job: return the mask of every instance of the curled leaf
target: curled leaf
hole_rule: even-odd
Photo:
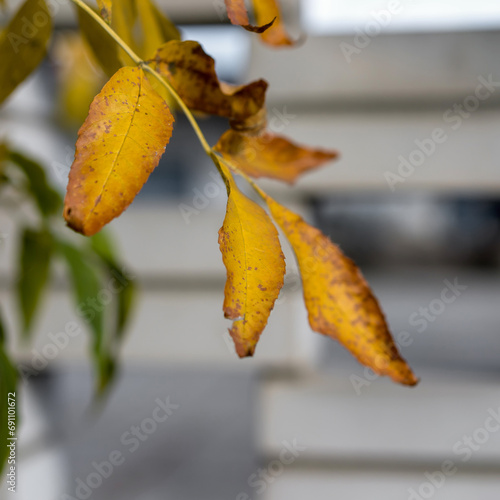
[[[0,36],[0,104],[36,69],[45,56],[52,29],[52,20],[45,0],[26,0],[2,32]],[[35,16],[37,25],[34,24]]]
[[[363,364],[368,366],[378,374],[390,376],[394,381],[407,385],[415,385],[418,381],[405,361],[400,355],[390,333],[384,316],[376,299],[357,266],[341,252],[339,248],[317,229],[307,224],[301,217],[282,206],[268,196],[263,194],[273,217],[284,232],[292,247],[297,259],[302,279],[304,296],[310,325],[313,330],[338,340],[342,344]]]
[[[251,25],[249,20],[248,13],[244,0],[225,0],[225,3],[228,16],[232,24],[240,26],[249,31],[259,33],[262,41],[267,44],[273,46],[290,46],[296,43],[287,33],[282,20],[279,4],[277,0],[252,0],[253,8],[256,20],[256,25]]]
[[[223,309],[226,317],[235,321],[229,331],[235,343],[236,351],[240,357],[253,355],[257,341],[266,325],[272,309],[282,287],[285,270],[285,263],[276,229],[264,210],[240,192],[230,173],[223,168],[228,189],[228,201],[225,219],[222,227],[219,231],[219,244],[227,274]]]
[[[141,68],[123,67],[115,74],[96,97],[91,105],[88,117],[80,129],[76,147],[75,159],[71,168],[65,203],[64,216],[69,226],[85,235],[95,234],[106,224],[119,215],[129,206],[159,161],[171,136],[174,120],[167,105],[159,95],[154,91]]]
[[[164,44],[157,52],[155,59],[157,70],[170,82],[189,108],[197,111],[239,120],[243,120],[259,112],[264,106],[267,83],[263,80],[258,80],[239,88],[234,92],[227,94],[222,91],[221,86],[216,74],[214,60],[204,52],[200,44],[193,41],[180,41],[174,40]]]
[[[337,157],[337,152],[318,149],[314,149],[297,145],[285,137],[266,131],[257,135],[245,134],[232,130],[228,130],[220,138],[214,149],[240,170],[253,177],[268,177],[293,184],[299,176],[306,172],[316,168],[328,161]]]
[[[278,0],[252,0],[257,24],[260,25],[265,23],[272,19],[274,22],[272,26],[267,30],[260,34],[261,40],[266,44],[277,47],[280,46],[290,46],[296,43],[288,34],[283,23]]]
[[[248,16],[247,8],[246,8],[244,0],[225,0],[225,3],[228,16],[229,19],[233,25],[237,25],[242,27],[248,31],[259,33],[262,33],[272,26],[274,22],[274,18],[269,22],[261,26],[257,26],[251,25]]]

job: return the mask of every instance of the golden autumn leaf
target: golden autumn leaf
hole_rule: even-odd
[[[244,0],[225,0],[226,8],[229,18],[232,24],[241,26],[247,30],[259,33],[263,42],[272,46],[290,46],[295,44],[296,42],[290,38],[284,26],[278,1],[276,0],[252,0],[253,8],[256,20],[256,26],[250,24],[248,14]]]
[[[79,131],[74,162],[71,168],[65,202],[64,215],[69,226],[85,235],[95,234],[107,223],[122,213],[130,204],[157,165],[170,139],[173,127],[173,118],[168,107],[161,97],[154,91],[141,68],[123,67],[107,83],[91,104],[89,115]]]
[[[263,209],[240,192],[230,173],[221,166],[225,174],[225,178],[228,188],[228,203],[223,225],[219,231],[219,244],[227,274],[223,307],[226,318],[234,320],[232,327],[229,331],[235,343],[236,351],[240,357],[253,355],[257,341],[266,325],[271,311],[282,287],[285,271],[285,261],[282,253],[276,228]]]
[[[115,74],[122,65],[122,63],[118,55],[118,49],[116,44],[109,34],[103,30],[87,12],[78,7],[77,12],[79,25],[82,37],[87,43],[94,57],[106,75],[110,77]]]
[[[316,168],[324,163],[337,157],[337,152],[319,149],[315,149],[297,145],[285,137],[266,131],[257,135],[240,133],[234,130],[228,130],[223,134],[214,148],[218,152],[226,159],[240,170],[253,177],[267,177],[287,182],[293,184],[299,176],[308,171]]]
[[[339,248],[317,229],[307,224],[301,217],[282,206],[268,196],[262,193],[274,219],[281,228],[292,246],[297,259],[302,279],[304,297],[310,325],[313,330],[338,340],[344,346],[363,364],[368,366],[378,374],[390,376],[394,381],[407,385],[415,385],[418,381],[405,361],[400,355],[390,333],[384,316],[377,301],[357,266],[341,252]]]
[[[60,33],[56,39],[52,51],[57,67],[59,89],[58,100],[58,111],[65,125],[81,124],[87,116],[90,103],[103,84],[103,75],[98,69],[95,61],[83,38],[76,33],[70,32]]]
[[[0,104],[36,69],[45,56],[52,31],[52,20],[45,0],[26,0],[0,34]],[[30,22],[36,14],[38,26]]]
[[[112,5],[112,9],[111,26],[116,33],[124,40],[127,45],[133,49],[136,53],[140,53],[140,46],[136,41],[134,37],[134,30],[131,28],[135,26],[137,18],[137,12],[135,0],[113,0]],[[123,49],[119,48],[118,51],[118,56],[123,65],[133,65],[133,61],[127,53]]]
[[[278,1],[276,0],[252,0],[254,10],[257,24],[261,25],[274,19],[273,25],[267,30],[260,34],[261,40],[266,44],[277,47],[280,46],[290,46],[295,44],[296,42],[291,39],[286,30],[283,22]]]
[[[166,42],[172,40],[180,40],[180,34],[174,24],[160,12],[150,0],[141,0],[136,3],[139,21],[142,31],[142,45],[141,56],[145,59],[149,59],[155,56],[157,49]]]
[[[109,24],[111,23],[112,15],[112,5],[113,1],[111,0],[97,0],[97,4],[100,12],[101,17]]]
[[[240,26],[247,30],[252,32],[261,33],[271,27],[274,22],[274,18],[268,23],[261,26],[257,26],[251,25],[249,20],[248,15],[247,9],[245,5],[245,0],[225,0],[226,9],[227,11],[228,17],[232,24]]]
[[[221,86],[216,74],[214,60],[204,52],[200,44],[193,41],[178,41],[174,40],[166,43],[158,50],[155,58],[156,68],[171,84],[179,94],[187,106],[193,110],[237,120],[243,120],[259,112],[264,105],[267,83],[263,80],[258,80],[240,88],[235,92],[226,94],[221,90]]]

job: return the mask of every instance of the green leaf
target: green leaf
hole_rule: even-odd
[[[107,269],[110,278],[115,284],[114,288],[116,295],[116,315],[112,339],[119,342],[123,339],[124,335],[136,297],[136,287],[134,283],[121,269],[112,240],[104,230],[90,238],[92,249],[102,260]]]
[[[122,65],[118,57],[118,52],[116,43],[96,22],[88,13],[77,7],[78,20],[81,32],[85,40],[89,46],[96,60],[104,72],[110,77],[115,74]]]
[[[112,240],[106,230],[103,230],[89,238],[92,250],[102,259],[108,263],[112,263],[115,264],[117,260],[116,255],[116,251]]]
[[[98,378],[97,385],[98,391],[102,392],[111,381],[114,370],[110,367],[114,361],[106,343],[104,325],[106,304],[102,301],[100,293],[103,289],[101,277],[95,267],[90,262],[90,255],[84,251],[65,242],[59,241],[58,245],[61,253],[67,264],[73,289],[73,293],[79,313],[90,327],[93,335],[92,354]]]
[[[0,36],[0,52],[1,56],[0,69],[0,104],[36,69],[45,56],[52,29],[52,20],[45,0],[26,0],[5,28]]]
[[[19,268],[19,277],[17,285],[18,298],[22,317],[23,331],[24,335],[29,334],[35,315],[37,311],[50,274],[50,264],[53,253],[54,243],[51,234],[46,231],[35,231],[27,228],[22,235]]]
[[[4,348],[3,339],[0,343],[0,409],[0,473],[4,466],[10,451],[6,444],[12,442],[7,440],[10,436],[9,435],[8,419],[9,395],[13,395],[16,400],[17,372]],[[0,316],[0,329],[3,333],[2,319]],[[16,407],[16,418],[18,409]],[[17,417],[15,420],[17,428]]]
[[[99,293],[102,288],[101,279],[95,267],[88,263],[88,258],[83,251],[76,247],[65,242],[58,241],[58,245],[62,255],[65,260],[68,267],[69,274],[73,289],[73,293],[78,307],[85,320],[90,326],[94,335],[95,349],[99,351],[103,338],[103,312],[104,308],[98,303],[99,299]]]
[[[26,176],[28,181],[28,189],[33,195],[41,212],[45,216],[52,215],[60,211],[62,204],[62,196],[48,184],[45,172],[41,165],[29,158],[17,152],[10,152],[9,157],[10,161],[17,165],[23,172]]]

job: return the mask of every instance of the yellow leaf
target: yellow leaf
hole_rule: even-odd
[[[44,58],[52,30],[52,20],[45,0],[26,0],[2,32],[0,36],[0,104],[33,72]]]
[[[141,56],[145,59],[149,59],[154,57],[156,52],[160,46],[166,42],[174,39],[179,41],[180,35],[177,29],[170,20],[163,15],[150,0],[141,0],[137,2],[137,10],[143,36],[142,51]]]
[[[282,19],[278,1],[276,0],[252,0],[257,24],[260,25],[267,23],[272,20],[274,21],[271,27],[267,30],[260,34],[262,41],[267,44],[273,46],[290,46],[296,43],[290,38],[285,29]]]
[[[97,2],[100,12],[102,18],[109,24],[111,23],[112,15],[112,0],[97,0]]]
[[[103,75],[95,63],[82,37],[77,32],[63,32],[56,39],[52,51],[58,74],[59,91],[57,96],[59,112],[66,125],[80,125],[87,116],[90,104],[103,83]]]
[[[222,227],[219,231],[219,243],[227,273],[227,279],[225,287],[224,312],[227,318],[234,320],[232,327],[229,331],[235,343],[236,351],[240,357],[253,355],[257,341],[266,325],[271,311],[282,287],[285,270],[285,263],[276,229],[266,213],[261,207],[242,194],[237,187],[229,171],[222,166],[228,188],[228,201],[225,219]]]
[[[319,166],[337,156],[337,152],[318,149],[313,149],[295,144],[286,138],[267,131],[256,135],[248,134],[243,134],[233,130],[228,130],[223,134],[214,148],[226,159],[240,170],[253,177],[269,177],[293,184],[300,175]]]
[[[97,62],[109,78],[123,65],[118,56],[118,50],[116,42],[110,36],[107,32],[103,30],[89,14],[81,8],[77,8],[78,21],[81,33],[91,50]]]
[[[80,129],[76,147],[75,160],[71,168],[65,203],[64,215],[68,225],[77,231],[89,236],[99,231],[103,226],[123,212],[133,200],[151,173],[158,164],[172,133],[173,125],[173,118],[168,107],[161,97],[154,91],[141,68],[123,67],[115,74],[96,97],[91,105],[88,117]]]
[[[141,48],[134,38],[135,26],[137,18],[137,11],[135,3],[135,0],[113,0],[112,7],[112,13],[111,26],[116,32],[135,53],[139,54]],[[131,65],[134,63],[130,57],[123,49],[119,49],[118,52],[119,58],[123,65]]]
[[[390,376],[394,381],[407,385],[415,385],[418,381],[405,361],[400,355],[391,336],[383,314],[377,301],[357,266],[341,252],[339,248],[317,229],[308,225],[302,218],[279,204],[268,196],[262,193],[275,220],[285,233],[295,253],[299,266],[302,279],[305,304],[308,311],[309,322],[312,329],[337,340],[342,344],[363,364],[368,366],[378,374]]]
[[[228,17],[232,24],[240,26],[247,30],[252,32],[261,33],[271,27],[274,22],[274,18],[268,23],[261,26],[255,26],[250,24],[248,16],[247,9],[245,5],[245,0],[225,0],[226,9],[227,11]]]
[[[190,109],[238,120],[242,120],[257,113],[264,105],[267,83],[263,80],[259,80],[242,87],[230,95],[223,93],[215,71],[214,60],[204,52],[200,44],[193,41],[178,41],[174,40],[166,43],[158,50],[155,60],[157,69],[172,85]]]

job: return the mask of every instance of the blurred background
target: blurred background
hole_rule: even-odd
[[[221,311],[225,274],[216,235],[224,216],[226,194],[185,119],[178,114],[173,137],[160,164],[132,206],[110,226],[127,266],[140,288],[140,297],[122,354],[122,370],[109,399],[98,414],[91,414],[92,388],[88,335],[75,336],[47,367],[22,386],[19,499],[220,500],[368,499],[373,500],[498,498],[500,480],[500,6],[498,1],[282,0],[285,21],[294,35],[307,35],[298,49],[274,50],[262,46],[254,36],[227,24],[222,1],[166,0],[157,3],[181,27],[184,39],[197,39],[214,58],[220,79],[237,84],[262,77],[269,81],[268,104],[270,128],[306,144],[339,149],[341,160],[301,179],[292,190],[270,180],[260,185],[327,233],[360,266],[379,299],[401,351],[422,381],[415,389],[400,387],[362,367],[339,345],[309,330],[296,265],[285,243],[288,273],[284,288],[253,358],[238,360]],[[72,77],[98,82],[92,70],[69,60],[76,20],[68,3],[59,2],[53,51],[41,69],[9,101],[0,114],[0,136],[45,162],[48,176],[63,192],[73,155],[79,114],[85,115],[92,96],[84,91],[60,92]],[[68,297],[68,285],[57,282],[46,299],[32,347],[11,339],[18,360],[30,363],[70,321],[80,322]],[[15,217],[0,206],[0,294],[3,303],[12,304],[12,266],[17,250]],[[224,120],[202,118],[201,125],[212,144],[228,126]],[[16,328],[16,310],[8,306],[8,324]]]

